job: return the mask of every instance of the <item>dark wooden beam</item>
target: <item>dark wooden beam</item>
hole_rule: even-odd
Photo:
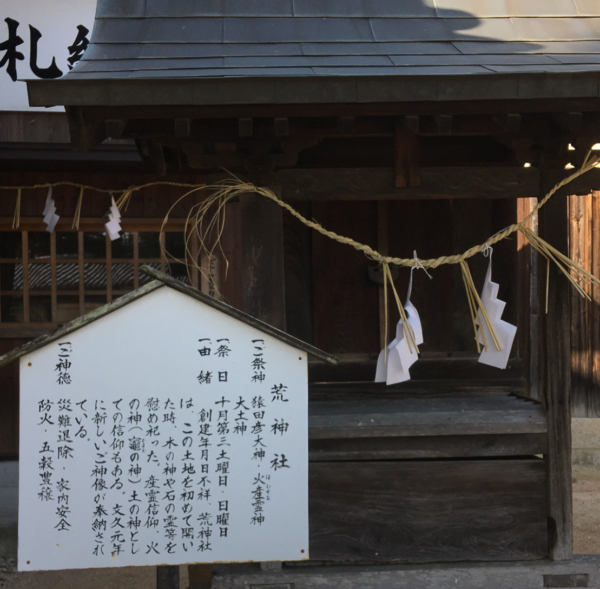
[[[159,176],[166,176],[166,163],[164,155],[163,148],[160,142],[152,140],[148,140],[147,143],[148,155]]]
[[[289,123],[287,117],[279,117],[274,119],[274,124],[275,136],[280,137],[285,136],[289,136]]]
[[[355,131],[355,117],[338,117],[338,127],[341,134],[346,135],[353,135]]]
[[[395,124],[395,188],[418,187],[420,183],[419,162],[419,135],[405,131],[404,119],[398,117]]]
[[[180,138],[186,138],[190,136],[191,132],[191,119],[187,118],[183,118],[179,119],[174,119],[174,127],[175,137]]]
[[[238,118],[238,132],[240,137],[253,137],[253,118]]]
[[[284,260],[282,209],[276,203],[257,195],[248,194],[240,197],[242,260],[243,311],[283,331],[286,330]]]
[[[409,115],[402,118],[404,127],[407,133],[411,134],[418,135],[420,130],[420,117],[416,115]]]
[[[107,119],[105,122],[105,132],[107,136],[113,139],[117,139],[122,138],[126,128],[128,121],[127,119]]]
[[[554,117],[556,121],[567,133],[574,134],[578,134],[582,130],[583,120],[583,112],[566,112],[564,113],[557,113]]]
[[[436,124],[437,133],[442,134],[449,134],[452,132],[453,116],[449,114],[434,115],[435,126]]]
[[[518,133],[521,129],[521,125],[522,119],[521,115],[517,113],[509,113],[505,114],[494,115],[494,120],[499,127],[502,131],[510,134],[514,134]]]
[[[439,114],[470,115],[520,113],[556,113],[569,112],[600,113],[600,98],[559,98],[543,100],[477,100],[440,102],[432,101],[364,103],[358,104],[270,104],[175,106],[162,105],[116,106],[83,106],[87,116],[104,120],[110,118],[127,118],[160,119],[164,118],[221,119],[292,117],[353,117],[375,116],[373,117],[417,115],[425,116]]]
[[[570,306],[571,284],[554,264],[550,264],[550,271],[548,301],[548,313],[542,315],[543,334],[542,339],[542,377],[543,397],[547,413],[549,431],[548,452],[546,456],[547,474],[550,555],[555,561],[571,560],[573,549],[573,521],[571,455],[571,416],[570,399],[571,383]],[[539,234],[560,251],[568,255],[568,213],[567,198],[563,195],[555,195],[539,212]],[[549,188],[554,185],[557,178],[544,174],[544,187]],[[539,273],[542,278],[541,296],[545,298],[546,292],[545,268]]]
[[[101,144],[106,138],[106,131],[101,120],[93,118],[90,122],[84,113],[84,109],[80,107],[66,107],[67,120],[68,120],[71,142],[75,150],[82,151],[87,151]]]
[[[541,192],[539,171],[535,168],[511,167],[504,168],[466,167],[455,168],[449,167],[420,169],[421,184],[417,187],[396,188],[396,170],[391,168],[297,169],[280,170],[274,174],[274,182],[282,187],[284,200],[384,200],[459,198],[511,198],[539,196]],[[587,177],[588,182],[593,178]]]

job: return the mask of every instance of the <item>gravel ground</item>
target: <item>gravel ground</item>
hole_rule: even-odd
[[[600,554],[600,468],[592,466],[573,466],[573,496],[574,518],[574,553],[579,554]]]

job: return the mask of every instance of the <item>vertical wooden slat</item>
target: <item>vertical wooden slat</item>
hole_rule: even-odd
[[[134,287],[136,290],[139,286],[139,232],[133,232],[133,260],[134,282]]]
[[[406,187],[418,187],[420,183],[419,158],[419,135],[406,130],[401,119],[397,118],[395,122],[395,185],[397,188]]]
[[[530,301],[529,326],[529,365],[528,376],[530,397],[541,401],[542,395],[542,371],[540,345],[541,331],[541,327],[540,284],[539,278],[540,270],[540,255],[532,248],[530,248],[530,268],[529,287],[530,293],[529,297]],[[530,227],[535,234],[539,234],[539,216],[535,212],[530,221]],[[531,211],[537,206],[538,202],[537,198],[529,198]]]
[[[57,268],[56,245],[56,233],[52,232],[50,236],[50,254],[51,276],[51,319],[53,323],[57,323]]]
[[[590,384],[592,377],[591,370],[592,364],[591,353],[591,308],[589,302],[571,289],[571,367],[572,371],[571,384],[571,407],[574,417],[587,417],[587,403],[592,392]],[[578,196],[573,194],[569,199],[569,216],[570,224],[569,247],[571,259],[585,269],[591,270],[591,261],[592,247],[591,242],[592,234],[591,230],[592,216],[591,195]],[[580,281],[581,287],[586,291],[591,291],[588,285]]]
[[[240,196],[242,248],[243,263],[242,268],[243,301],[244,311],[282,330],[286,330],[283,246],[282,209],[274,203],[257,195],[248,194]]]
[[[525,237],[518,231],[516,235],[517,245],[517,267],[518,278],[517,282],[518,292],[517,340],[516,342],[518,357],[524,361],[526,376],[529,368],[529,355],[530,341],[529,337],[530,315],[530,280],[529,282],[531,261],[530,253],[531,247]],[[517,222],[521,222],[530,212],[530,199],[526,198],[517,199]]]
[[[22,231],[22,256],[23,278],[23,321],[27,324],[30,320],[30,309],[29,286],[29,268],[28,245],[28,231]]]
[[[535,399],[540,399],[539,344],[539,301],[537,279],[538,254],[530,245],[525,236],[518,231],[516,235],[518,256],[518,313],[517,322],[518,354],[524,363],[529,395]],[[523,198],[517,200],[517,221],[521,222],[531,213],[537,204],[537,198]],[[537,213],[528,221],[528,226],[537,234],[538,230],[537,219]]]
[[[592,302],[590,303],[591,313],[590,323],[591,339],[591,361],[592,385],[590,388],[590,397],[588,403],[588,413],[585,417],[600,417],[600,286],[594,285],[592,289]],[[593,192],[591,198],[591,212],[592,224],[591,229],[592,255],[590,271],[596,276],[600,278],[600,192]]]
[[[368,283],[368,267],[372,262],[355,249],[333,241],[314,231],[312,251],[314,345],[335,354],[349,354],[378,353],[380,349],[379,320],[379,290],[377,285]],[[377,247],[377,202],[333,202],[313,201],[312,206],[313,216],[325,227],[341,235],[346,235],[373,247]]]
[[[111,302],[113,299],[113,293],[112,270],[112,243],[107,232],[106,237],[106,272],[107,294],[107,302]]]
[[[389,226],[388,222],[389,208],[387,201],[377,201],[378,228],[378,252],[382,255],[387,256],[389,252]],[[380,349],[382,349],[387,345],[386,336],[386,319],[387,315],[385,305],[384,289],[383,285],[379,287],[379,321],[380,343]],[[388,327],[387,334],[388,340],[393,339],[394,335]],[[391,296],[391,291],[387,293]]]
[[[79,303],[79,312],[82,316],[85,312],[85,292],[84,269],[84,234],[82,231],[78,231],[78,259],[79,281],[78,287]]]
[[[546,456],[548,493],[549,533],[549,546],[551,558],[556,561],[570,560],[573,552],[573,516],[572,493],[571,452],[572,447],[570,397],[571,385],[570,304],[570,284],[555,264],[551,264],[550,273],[548,314],[543,315],[544,332],[543,385],[548,421],[548,452]],[[539,234],[561,252],[568,253],[568,208],[566,195],[557,194],[539,211]],[[546,189],[554,185],[556,179],[547,174],[542,178]]]
[[[222,287],[221,291],[225,301],[236,308],[242,310],[241,262],[242,256],[241,249],[241,224],[238,202],[231,202],[226,205],[227,220],[222,240],[222,245],[224,253],[224,262],[221,266],[221,281]],[[311,305],[308,309],[308,316],[309,326],[304,328],[305,341],[312,343],[312,290],[309,276],[308,288],[309,300]],[[311,261],[309,256],[308,263],[308,272],[311,272]],[[288,275],[286,271],[286,298],[287,296],[287,285]],[[297,331],[294,336],[299,337]],[[311,234],[308,239],[313,239]],[[311,229],[307,228],[310,234]]]
[[[301,223],[290,214],[284,210],[283,215],[283,230],[284,246],[286,326],[289,334],[309,343],[313,342],[312,249],[312,230]],[[312,206],[310,202],[295,202],[295,208],[306,218],[312,218]],[[230,266],[228,277],[232,275],[236,270]],[[224,287],[228,285],[223,278]],[[229,259],[230,264],[236,260]],[[233,234],[230,229],[229,235]]]

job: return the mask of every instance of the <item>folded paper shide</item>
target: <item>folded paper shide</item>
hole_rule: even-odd
[[[114,197],[111,196],[111,204],[109,216],[109,222],[104,225],[110,238],[112,242],[113,241],[120,238],[120,233],[122,230],[120,223],[121,219],[121,215],[118,207],[115,201]]]
[[[53,199],[53,187],[49,186],[44,208],[43,211],[43,221],[46,225],[46,231],[51,233],[53,232],[60,217],[60,216],[56,214],[56,207],[55,202]]]
[[[484,347],[479,358],[479,362],[502,369],[506,368],[516,333],[517,327],[501,319],[506,303],[498,299],[499,284],[492,282],[492,256],[490,251],[490,259],[481,296],[481,303],[486,312],[499,344],[499,349],[495,342],[487,323],[481,319],[481,310],[478,314],[478,340]]]
[[[410,379],[409,368],[418,360],[418,349],[411,344],[404,329],[402,319],[397,323],[396,338],[379,354],[376,372],[375,382],[384,382],[388,385],[400,383]],[[408,326],[412,331],[415,343],[420,346],[423,342],[423,336],[421,323],[419,315],[413,304],[409,300],[404,307],[406,313]]]

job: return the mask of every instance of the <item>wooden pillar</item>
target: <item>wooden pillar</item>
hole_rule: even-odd
[[[242,250],[242,275],[243,311],[281,330],[286,330],[282,212],[281,208],[275,203],[260,195],[248,194],[240,197],[241,232]]]
[[[572,554],[573,535],[572,522],[571,425],[570,396],[571,385],[570,314],[570,283],[555,265],[551,264],[550,270],[548,314],[542,314],[542,374],[543,396],[547,411],[549,430],[548,452],[546,456],[547,471],[550,557],[557,561],[571,560]],[[555,195],[539,212],[539,230],[541,237],[550,243],[561,252],[568,253],[568,201],[564,193]],[[546,275],[545,260],[539,260],[542,265],[539,273],[543,283],[540,295],[545,298],[545,279]],[[548,189],[554,180],[544,183]]]

